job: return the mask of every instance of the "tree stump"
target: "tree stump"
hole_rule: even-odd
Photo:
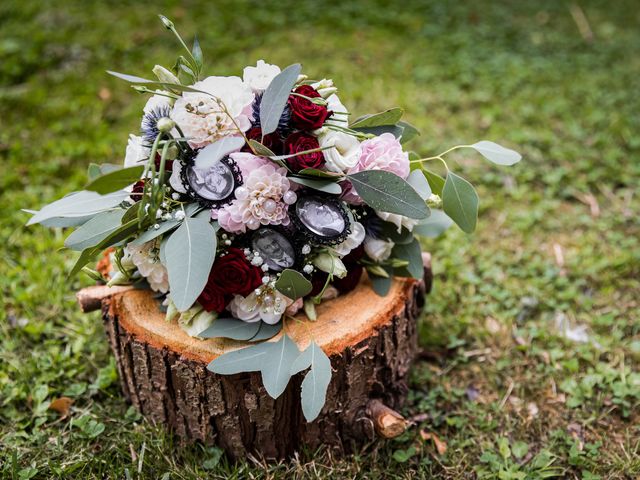
[[[379,297],[373,291],[365,274],[355,291],[318,305],[318,321],[287,322],[287,334],[304,350],[312,337],[330,358],[333,370],[324,408],[315,422],[307,423],[303,417],[300,400],[301,372],[293,377],[285,392],[275,401],[265,392],[259,371],[226,376],[214,374],[206,369],[207,364],[221,354],[245,346],[243,342],[224,339],[203,340],[190,337],[174,322],[167,322],[151,292],[124,287],[111,291],[105,286],[90,287],[77,294],[84,311],[101,308],[108,339],[115,357],[124,395],[150,422],[166,425],[185,441],[199,441],[220,446],[233,458],[243,457],[250,453],[267,458],[283,458],[291,455],[304,445],[311,448],[327,445],[338,454],[348,453],[356,445],[380,437],[391,438],[403,432],[408,423],[394,410],[401,407],[407,393],[408,372],[417,349],[417,319],[424,302],[424,296],[431,282],[430,268],[425,265],[425,280],[395,279],[387,296]]]

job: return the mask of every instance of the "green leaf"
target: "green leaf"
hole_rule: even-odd
[[[81,251],[98,244],[121,226],[122,218],[125,212],[124,208],[99,213],[69,235],[66,239],[64,243],[67,248],[74,250]]]
[[[255,342],[267,340],[275,336],[282,330],[283,326],[282,321],[275,324],[268,324],[264,322],[259,322],[260,327],[256,335],[249,339],[250,342]]]
[[[235,136],[227,136],[201,149],[196,157],[195,162],[196,168],[205,170],[209,168],[226,156],[231,153],[239,150],[244,146],[245,142],[243,137]]]
[[[503,437],[502,437],[498,439],[498,447],[500,455],[506,460],[507,459],[511,456],[511,451],[509,447],[509,444],[507,439]]]
[[[173,83],[161,82],[147,79],[135,76],[112,71],[107,71],[107,73],[118,78],[134,84],[144,85],[150,88],[158,88],[172,91],[185,92],[200,93],[214,97],[211,93],[196,89],[189,86],[182,85]]]
[[[477,221],[478,211],[478,196],[473,187],[468,181],[452,172],[448,172],[442,194],[443,206],[444,211],[465,233],[472,233],[475,229]]]
[[[300,273],[295,270],[289,269],[285,269],[280,275],[280,276],[276,282],[275,286],[277,290],[291,299],[295,300],[303,297],[310,293],[313,288],[311,282]]]
[[[33,217],[26,223],[29,225],[40,223],[46,220],[62,218],[87,217],[113,208],[117,206],[130,195],[127,191],[116,192],[106,195],[101,195],[95,192],[85,191],[74,192],[52,203],[47,205],[33,215]]]
[[[382,126],[370,127],[359,127],[353,128],[353,130],[364,133],[379,136],[385,133],[390,133],[397,139],[401,139],[403,132],[403,128],[398,125],[380,125]]]
[[[104,194],[116,191],[128,186],[138,181],[143,173],[144,171],[144,166],[141,165],[117,170],[101,175],[90,182],[85,188],[86,190]]]
[[[163,234],[171,231],[179,226],[181,222],[176,220],[170,220],[159,223],[159,228],[155,229],[153,226],[139,236],[130,243],[133,245],[140,245],[152,240]]]
[[[92,247],[90,247],[82,251],[68,275],[69,278],[81,271],[83,267],[87,265],[99,252],[99,251]]]
[[[103,174],[118,170],[122,168],[120,165],[110,164],[101,164],[99,165],[95,163],[91,163],[87,170],[87,175],[90,181]]]
[[[312,177],[316,177],[326,179],[331,179],[334,181],[339,181],[342,177],[342,175],[338,173],[324,171],[316,169],[310,168],[306,168],[298,172],[298,176]]]
[[[271,351],[271,343],[261,343],[227,353],[216,358],[208,364],[207,369],[214,373],[218,374],[227,375],[248,372],[260,371],[264,364],[266,358]]]
[[[227,338],[237,340],[248,340],[252,338],[257,334],[262,322],[247,322],[233,318],[216,318],[210,327],[198,334],[198,337],[205,338]]]
[[[495,164],[509,166],[519,162],[522,158],[520,154],[514,150],[508,149],[496,143],[489,141],[481,141],[469,146],[477,151],[484,157]]]
[[[403,215],[415,219],[428,218],[429,210],[425,203],[411,185],[401,178],[393,173],[381,170],[368,170],[352,174],[347,176],[358,194],[368,205],[376,210]]]
[[[422,220],[419,224],[414,227],[413,232],[414,234],[431,238],[439,237],[453,222],[442,210],[432,210],[430,216],[426,219]]]
[[[424,269],[423,265],[420,245],[417,239],[415,237],[412,242],[408,244],[399,244],[395,245],[392,254],[392,258],[396,258],[408,261],[408,265],[404,267],[413,278],[420,279],[424,278]]]
[[[528,445],[526,442],[520,441],[516,441],[512,446],[512,452],[516,459],[520,459],[524,457],[527,453],[529,449]]]
[[[308,422],[313,421],[319,414],[326,401],[326,394],[331,378],[331,362],[325,353],[315,342],[311,342],[309,346],[296,358],[290,366],[290,374],[293,375],[310,367],[310,371],[306,374],[302,383],[301,394],[301,399],[303,414]]]
[[[413,187],[423,200],[427,200],[432,192],[430,185],[424,174],[421,170],[412,170],[407,178],[407,182]]]
[[[267,392],[273,399],[277,399],[285,390],[291,376],[290,369],[291,364],[299,355],[299,351],[296,345],[285,332],[279,341],[272,343],[266,343],[269,347],[268,354],[263,358],[261,371],[263,384]]]
[[[203,66],[203,53],[197,36],[198,35],[194,36],[194,40],[192,50],[192,56],[194,59],[198,68],[198,70],[201,70]]]
[[[316,190],[335,195],[338,195],[342,193],[342,190],[339,184],[336,183],[332,180],[314,179],[296,176],[291,176],[289,179],[296,183]]]
[[[414,126],[407,122],[403,121],[399,121],[397,126],[401,126],[403,129],[402,135],[400,141],[403,144],[407,142],[420,135],[420,133]]]
[[[442,191],[444,187],[445,183],[445,179],[439,175],[435,173],[425,169],[422,170],[430,186],[433,193],[437,195],[442,196]]]
[[[186,311],[191,307],[206,285],[211,268],[213,264],[216,250],[216,232],[207,219],[186,217],[180,226],[168,239],[165,252],[170,288],[170,297],[179,311]]]
[[[260,105],[260,122],[262,135],[267,135],[275,131],[279,123],[280,118],[288,100],[289,96],[301,70],[300,64],[293,64],[286,68],[273,79],[263,94]]]
[[[392,282],[391,276],[387,277],[383,277],[371,274],[370,273],[369,277],[372,284],[372,287],[375,293],[380,296],[383,297],[387,295],[390,289]]]
[[[315,305],[315,303],[313,299],[309,298],[304,300],[303,305],[304,311],[308,319],[312,321],[316,321],[317,319],[317,315]]]
[[[277,155],[273,152],[267,147],[253,139],[249,139],[249,144],[257,155],[259,156],[268,157],[272,157]]]
[[[353,129],[367,127],[375,127],[389,125],[395,125],[401,118],[404,112],[402,108],[396,107],[376,114],[366,115],[355,120],[349,127]]]

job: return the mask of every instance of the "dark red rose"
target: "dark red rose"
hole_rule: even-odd
[[[288,136],[285,141],[285,150],[287,154],[291,154],[319,148],[318,140],[313,136],[300,131]],[[317,152],[309,153],[289,158],[287,162],[290,168],[295,172],[308,168],[312,168],[317,169],[323,166],[325,162],[323,152],[318,150]]]
[[[284,145],[283,141],[279,133],[274,132],[262,138],[262,132],[260,127],[254,127],[245,133],[246,137],[251,140],[255,140],[268,148],[277,155],[281,155],[284,151],[283,149]],[[241,151],[252,153],[252,151],[248,144],[245,144]]]
[[[234,295],[246,296],[262,284],[262,273],[260,269],[250,264],[241,249],[231,247],[225,255],[217,258],[210,272],[208,282],[198,300],[206,310],[221,312]]]
[[[156,155],[154,163],[155,163],[156,170],[159,170],[161,161],[161,153],[159,150],[156,154]],[[172,172],[172,170],[173,160],[170,160],[166,159],[165,162],[165,171],[168,172]]]
[[[323,289],[327,279],[328,275],[327,273],[320,271],[315,271],[311,279],[312,287],[311,293],[310,291],[309,296],[315,296],[319,294]]]
[[[225,309],[227,302],[227,298],[213,283],[208,283],[203,291],[198,298],[198,301],[206,311],[210,312],[214,311],[220,314]]]
[[[333,285],[338,291],[342,294],[346,293],[354,289],[358,284],[362,275],[363,269],[362,265],[355,264],[347,268],[347,274],[343,279],[334,278]]]
[[[133,186],[131,191],[130,198],[135,202],[139,201],[142,197],[142,195],[144,191],[145,183],[145,179],[141,179],[136,182]]]
[[[331,113],[325,105],[318,105],[306,98],[296,95],[290,95],[288,101],[291,112],[291,121],[293,126],[301,130],[314,130],[320,128]],[[293,92],[311,98],[317,98],[322,96],[310,85],[303,85],[296,88]]]

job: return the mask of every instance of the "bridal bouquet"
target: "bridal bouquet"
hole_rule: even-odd
[[[402,119],[402,108],[357,117],[343,105],[333,80],[308,78],[297,63],[284,69],[261,60],[243,69],[243,76],[202,76],[203,56],[197,38],[190,50],[167,17],[160,17],[167,29],[174,33],[186,51],[170,70],[158,65],[152,70],[158,80],[108,72],[134,85],[138,92],[150,95],[143,110],[139,135],[130,134],[123,166],[90,164],[87,186],[33,213],[28,224],[76,228],[66,239],[65,246],[81,253],[72,273],[82,270],[110,284],[142,283],[162,296],[168,321],[177,321],[188,334],[204,338],[223,337],[250,342],[252,346],[221,356],[209,365],[211,371],[227,374],[262,369],[266,391],[275,398],[284,390],[290,375],[310,367],[309,382],[321,382],[319,391],[325,391],[331,369],[315,343],[302,353],[282,330],[284,321],[301,310],[313,322],[316,304],[354,289],[366,270],[374,291],[385,296],[394,276],[423,278],[423,266],[419,235],[436,236],[453,221],[466,233],[475,230],[479,199],[471,184],[448,168],[443,155],[456,149],[473,148],[493,163],[508,165],[518,162],[521,155],[488,141],[454,147],[435,157],[422,158],[403,147],[418,131]],[[110,252],[110,271],[99,273],[86,266],[107,248]],[[324,402],[306,399],[303,385],[303,408],[308,420],[315,417]],[[443,163],[446,173],[444,178],[425,167],[433,160]],[[274,375],[268,366],[284,359],[287,373]],[[281,340],[259,343],[278,335]]]

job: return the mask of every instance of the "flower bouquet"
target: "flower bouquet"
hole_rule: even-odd
[[[265,390],[274,399],[283,393],[291,376],[308,369],[301,386],[301,405],[306,421],[315,420],[322,408],[331,376],[331,363],[322,349],[313,341],[302,351],[287,333],[286,322],[301,310],[309,323],[317,319],[316,306],[353,290],[365,271],[375,292],[383,297],[389,291],[393,277],[423,278],[423,263],[419,236],[433,237],[453,222],[466,232],[475,230],[479,200],[471,183],[449,169],[444,155],[456,149],[471,148],[498,165],[510,165],[520,160],[520,154],[488,141],[454,147],[441,154],[425,158],[407,150],[404,145],[419,132],[402,118],[402,108],[357,117],[342,103],[333,80],[308,78],[297,63],[284,68],[261,61],[244,69],[242,76],[203,76],[203,55],[197,38],[189,49],[169,19],[160,17],[187,52],[169,69],[157,65],[153,70],[157,81],[109,71],[113,75],[132,84],[138,92],[150,95],[143,109],[139,135],[130,135],[123,166],[90,164],[86,187],[36,211],[28,223],[76,229],[66,238],[65,247],[82,252],[71,273],[83,271],[109,285],[131,284],[156,291],[168,322],[175,322],[190,335],[202,339],[225,338],[243,342],[240,347],[212,360],[207,369],[220,375],[260,371]],[[87,265],[106,249],[110,260],[96,271]],[[443,163],[446,173],[444,178],[427,167],[434,161]]]

